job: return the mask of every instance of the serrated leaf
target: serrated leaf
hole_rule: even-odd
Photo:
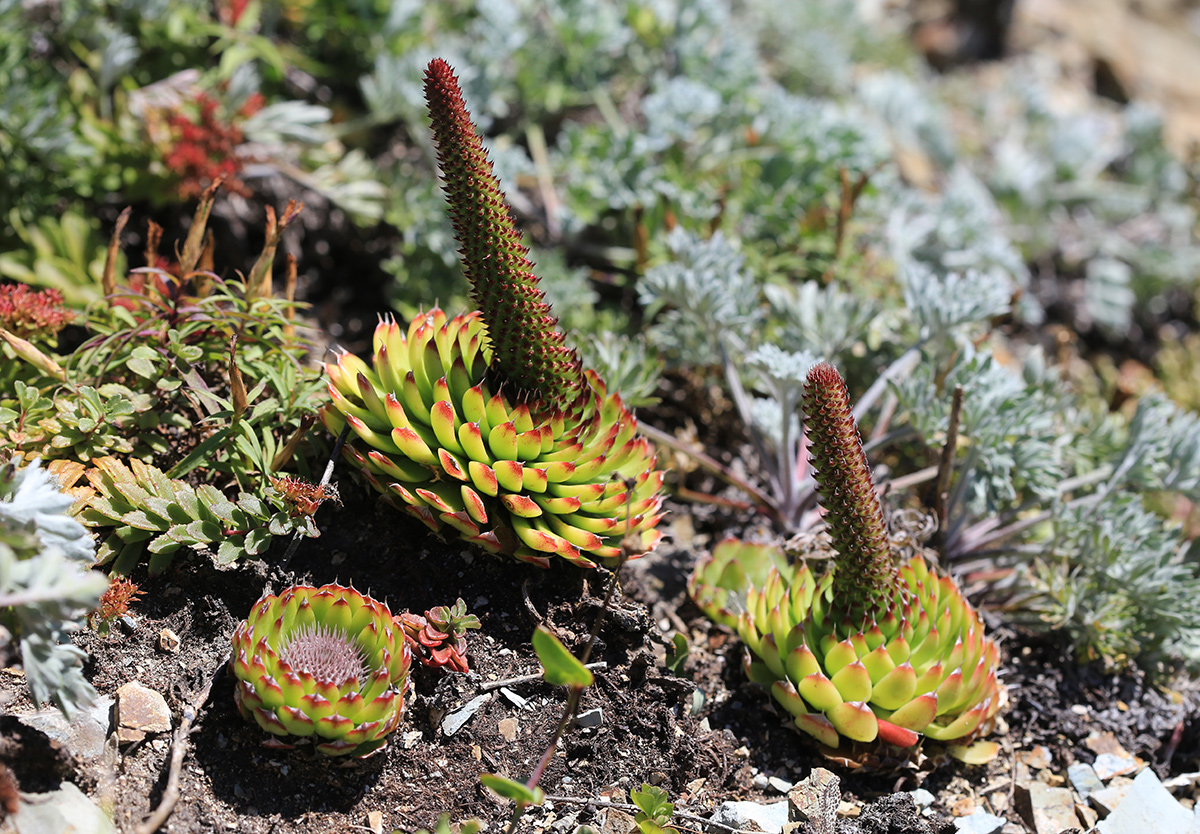
[[[207,510],[215,517],[226,523],[229,526],[234,526],[235,518],[234,514],[236,507],[233,503],[226,500],[221,500],[208,505]]]
[[[246,534],[244,547],[247,555],[258,555],[264,551],[270,544],[272,537],[266,528],[258,527],[251,530]]]
[[[217,562],[220,564],[231,564],[241,557],[244,551],[232,538],[227,538],[221,542],[217,552]]]
[[[242,493],[237,500],[237,505],[250,515],[257,518],[264,518],[268,515],[269,511],[262,501],[254,495],[247,493]]]
[[[532,643],[544,671],[543,676],[545,680],[553,685],[583,688],[592,684],[595,676],[544,626],[539,626],[533,634]]]

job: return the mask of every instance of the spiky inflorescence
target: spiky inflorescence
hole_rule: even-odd
[[[640,433],[633,413],[593,370],[583,371],[575,352],[565,346],[530,264],[448,64],[435,59],[426,74],[426,88],[452,215],[462,246],[462,259],[480,310],[451,318],[436,307],[415,317],[406,330],[389,318],[381,321],[374,334],[372,365],[347,352],[327,364],[331,402],[321,413],[325,425],[336,434],[348,424],[367,451],[346,444],[345,455],[358,466],[373,487],[438,533],[448,526],[484,549],[547,567],[555,554],[587,568],[650,552],[659,542],[663,478],[652,446]]]
[[[558,408],[566,407],[583,391],[582,367],[576,352],[567,346],[541,290],[499,183],[469,115],[452,68],[442,59],[432,60],[425,75],[425,92],[450,212],[458,240],[464,273],[472,285],[472,297],[483,315],[492,348],[492,372],[498,381],[516,386],[515,396]]]
[[[382,746],[401,721],[411,653],[403,632],[386,606],[350,588],[330,584],[322,587],[292,586],[277,595],[264,595],[232,635],[231,669],[236,679],[235,698],[242,715],[276,736],[312,737],[317,750],[328,755],[365,755]]]
[[[821,504],[836,556],[823,576],[817,577],[806,563],[791,564],[777,547],[728,540],[698,564],[688,587],[693,599],[712,619],[736,629],[747,648],[747,673],[793,715],[797,727],[843,755],[841,741],[882,742],[902,748],[916,746],[922,735],[943,741],[967,739],[986,730],[1003,701],[1003,689],[997,682],[998,646],[985,635],[982,621],[951,578],[937,576],[921,551],[893,551],[842,378],[832,366],[820,363],[809,372],[804,398],[805,417]]]
[[[890,554],[889,540],[881,506],[876,494],[859,433],[852,414],[846,385],[840,374],[831,364],[819,363],[809,371],[803,398],[805,420],[818,494],[833,545],[838,555],[833,587],[835,596],[849,612],[861,611],[866,615],[886,601],[895,587],[895,569]]]

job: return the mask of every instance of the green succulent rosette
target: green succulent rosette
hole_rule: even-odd
[[[402,719],[406,684],[412,653],[387,606],[350,588],[332,584],[319,587],[291,586],[278,595],[264,595],[232,635],[231,669],[236,679],[235,698],[242,715],[275,736],[310,738],[322,754],[362,756],[383,746]]]
[[[832,591],[835,566],[818,579],[805,563],[790,564],[781,550],[773,546],[726,540],[698,564],[688,586],[691,597],[710,618],[735,630],[747,648],[746,668],[749,678],[769,689],[776,701],[793,716],[796,726],[830,748],[839,748],[843,738],[855,742],[882,742],[900,747],[913,747],[922,737],[962,743],[986,729],[1002,704],[1003,690],[997,679],[999,653],[995,642],[986,636],[980,618],[951,578],[938,576],[919,552],[900,564],[891,601],[864,626],[840,607]]]
[[[638,433],[636,419],[617,394],[609,394],[595,372],[583,373],[584,390],[570,405],[560,409],[510,398],[505,387],[489,382],[490,347],[479,312],[449,318],[438,307],[417,316],[405,331],[393,319],[382,320],[374,333],[372,365],[347,352],[327,364],[331,402],[322,413],[324,424],[336,434],[348,423],[362,448],[348,442],[343,451],[378,492],[437,532],[453,529],[463,538],[487,550],[546,567],[554,554],[586,568],[652,550],[658,544],[663,473],[655,468],[656,458],[650,442]]]

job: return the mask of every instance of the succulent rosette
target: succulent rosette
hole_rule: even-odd
[[[842,739],[913,747],[924,736],[940,741],[964,741],[986,730],[1003,702],[1003,690],[997,679],[998,647],[985,634],[981,620],[953,580],[935,573],[918,544],[891,541],[841,376],[831,365],[820,363],[809,371],[803,401],[814,478],[832,551],[813,544],[811,553],[829,567],[819,576],[803,561],[792,565],[778,547],[731,540],[721,543],[695,570],[688,588],[693,599],[712,619],[735,629],[747,648],[747,670],[794,718],[796,726],[830,748],[842,748]]]
[[[232,635],[231,669],[237,680],[235,698],[242,715],[275,736],[312,738],[318,751],[328,755],[362,756],[385,745],[387,736],[399,726],[403,713],[404,691],[411,662],[411,650],[387,606],[350,588],[332,584],[319,587],[293,586],[276,595],[264,595]]]
[[[436,532],[449,528],[487,550],[545,566],[555,554],[583,566],[620,558],[623,537],[633,533],[639,551],[651,550],[658,542],[663,473],[655,468],[655,455],[647,439],[638,435],[636,420],[616,394],[609,394],[595,373],[583,374],[588,388],[566,409],[543,414],[494,390],[485,377],[490,351],[478,312],[451,318],[437,308],[414,319],[406,333],[394,320],[385,320],[375,329],[373,367],[347,352],[327,365],[333,407],[323,411],[326,426],[339,432],[344,420],[367,447],[365,453],[348,444],[344,454],[361,468],[370,484]]]
[[[651,444],[639,435],[635,416],[593,371],[586,371],[552,315],[480,139],[467,113],[455,75],[445,61],[433,60],[426,74],[425,89],[451,216],[461,247],[460,256],[478,311],[450,318],[437,307],[419,315],[404,329],[388,317],[376,327],[370,364],[346,352],[327,365],[331,403],[322,413],[327,428],[339,433],[347,423],[364,449],[348,443],[344,451],[376,489],[438,533],[450,529],[487,550],[547,567],[555,555],[586,567],[648,552],[658,543],[662,480]]]
[[[750,652],[746,665],[749,678],[764,686],[794,718],[796,726],[832,749],[840,746],[841,737],[858,742],[879,741],[910,748],[924,736],[940,741],[965,740],[985,728],[1001,706],[997,645],[984,634],[983,624],[952,579],[935,575],[923,555],[914,555],[897,570],[896,596],[865,627],[846,615],[833,593],[833,570],[818,578],[805,563],[789,565],[782,551],[775,546],[729,540],[720,544],[697,568],[690,583],[690,595],[709,617],[734,629]]]

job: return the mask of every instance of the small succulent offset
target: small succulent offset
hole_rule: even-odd
[[[734,628],[753,655],[747,663],[749,677],[763,685],[794,718],[796,726],[830,748],[839,748],[842,742],[881,742],[903,748],[915,746],[923,735],[939,741],[963,741],[985,730],[1001,705],[1003,692],[997,680],[998,648],[985,634],[981,620],[951,578],[938,576],[917,546],[891,542],[851,411],[844,381],[831,365],[821,363],[809,371],[803,401],[818,493],[835,555],[830,568],[818,578],[805,562],[790,566],[780,548],[729,540],[696,568],[689,592],[710,618]]]
[[[405,331],[394,320],[383,320],[375,331],[372,366],[347,353],[328,365],[332,403],[322,412],[328,428],[339,432],[347,422],[367,451],[344,447],[375,488],[436,532],[448,527],[482,548],[546,567],[554,554],[586,567],[651,550],[658,542],[663,473],[655,468],[655,453],[618,395],[609,393],[598,375],[584,369],[549,309],[484,148],[467,112],[454,73],[445,61],[433,60],[426,71],[425,90],[462,263],[479,310],[451,318],[437,307],[416,317]]]
[[[278,595],[264,594],[232,636],[231,670],[237,679],[235,697],[242,715],[277,737],[311,737],[320,753],[336,756],[363,756],[383,746],[402,719],[411,652],[402,629],[396,624],[387,606],[350,588],[332,584],[319,587],[291,586]]]
[[[424,665],[434,667],[446,667],[462,673],[469,673],[465,635],[467,630],[482,627],[478,617],[467,612],[465,603],[460,597],[453,606],[437,606],[425,612],[424,616],[403,612],[397,619],[409,640],[410,645]]]

